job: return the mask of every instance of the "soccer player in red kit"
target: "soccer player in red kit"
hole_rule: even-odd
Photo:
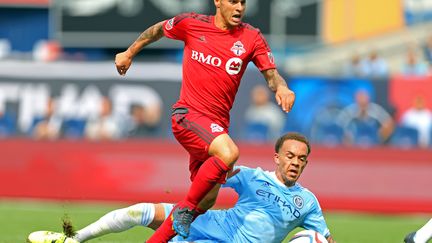
[[[266,80],[270,89],[274,92],[276,100],[285,112],[290,111],[294,103],[295,96],[276,69],[273,56],[267,43],[260,31],[248,24],[242,22],[246,7],[246,0],[214,0],[217,13],[213,16],[190,13],[181,14],[171,19],[157,23],[145,30],[133,44],[125,51],[117,54],[115,60],[117,71],[123,76],[131,65],[133,57],[145,46],[164,37],[184,41],[183,72],[182,85],[179,100],[173,105],[172,120],[172,130],[177,140],[190,154],[189,168],[191,175],[192,184],[185,199],[177,204],[171,212],[170,216],[147,242],[166,242],[177,233],[186,238],[189,233],[189,227],[194,218],[208,209],[214,204],[220,184],[224,183],[227,174],[231,169],[239,156],[239,149],[228,134],[229,116],[240,82],[248,64],[251,60],[262,73]]]

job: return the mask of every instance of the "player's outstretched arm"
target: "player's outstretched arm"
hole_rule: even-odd
[[[141,49],[150,44],[158,40],[164,36],[163,27],[163,21],[155,24],[147,29],[143,32],[141,34],[129,48],[125,51],[117,54],[115,58],[115,63],[117,70],[120,75],[125,75],[127,71],[132,63],[132,60],[135,55],[138,54]]]
[[[291,111],[293,104],[294,106],[295,97],[295,93],[291,90],[287,86],[286,82],[276,69],[270,69],[262,71],[262,72],[267,82],[270,89],[274,92],[275,92],[275,97],[278,105],[282,106],[283,111],[287,112]]]

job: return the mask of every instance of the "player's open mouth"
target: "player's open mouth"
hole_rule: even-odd
[[[289,174],[293,175],[297,175],[298,174],[298,170],[295,169],[291,169],[287,172],[289,172]]]
[[[236,14],[232,16],[233,21],[236,22],[241,22],[241,14]]]

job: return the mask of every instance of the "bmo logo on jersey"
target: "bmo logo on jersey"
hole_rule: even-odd
[[[222,63],[222,60],[218,57],[214,57],[211,55],[206,55],[203,53],[193,50],[192,49],[192,53],[191,58],[199,62],[218,67],[220,67]]]
[[[203,53],[193,50],[192,49],[191,58],[192,59],[201,63],[217,67],[219,67],[223,64],[221,58],[210,55],[207,55]],[[228,60],[225,66],[226,70],[227,73],[231,75],[235,75],[239,73],[241,70],[243,62],[242,59],[241,59],[237,57],[233,57]]]
[[[228,60],[225,67],[226,67],[227,74],[234,75],[238,74],[241,70],[243,62],[242,59],[235,57],[233,57]]]

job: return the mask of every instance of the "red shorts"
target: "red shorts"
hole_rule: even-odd
[[[172,115],[172,130],[174,135],[177,140],[188,152],[190,156],[189,169],[191,174],[190,178],[192,182],[200,167],[210,156],[208,152],[209,147],[213,140],[219,135],[227,133],[227,128],[204,115],[190,108],[174,108]]]

